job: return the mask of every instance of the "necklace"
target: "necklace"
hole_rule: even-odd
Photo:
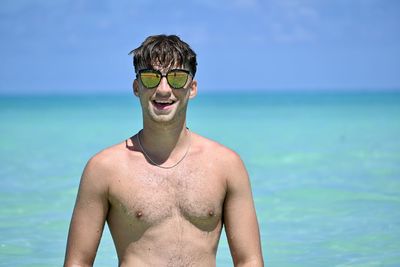
[[[187,148],[185,153],[181,159],[174,164],[170,166],[162,166],[162,165],[157,163],[151,159],[144,149],[141,142],[140,135],[142,131],[141,129],[137,135],[138,143],[142,151],[147,158],[156,166],[160,168],[166,169],[170,169],[173,168],[183,161],[187,155],[189,151],[191,144],[191,133],[188,128],[186,128],[189,134],[189,144]]]

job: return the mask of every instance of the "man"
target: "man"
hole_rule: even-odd
[[[258,225],[255,212],[248,175],[240,158],[236,153],[221,145],[192,132],[186,126],[186,112],[189,100],[197,95],[197,82],[194,78],[196,71],[196,55],[188,45],[176,36],[157,35],[148,37],[137,49],[133,50],[136,78],[133,83],[134,94],[140,99],[143,117],[143,129],[128,140],[104,150],[90,159],[83,173],[71,222],[64,266],[92,266],[106,220],[115,244],[120,266],[216,266],[216,253],[222,227],[224,225],[235,266],[263,266]]]

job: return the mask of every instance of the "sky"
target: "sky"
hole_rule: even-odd
[[[197,78],[199,90],[208,91],[315,90],[400,90],[400,1],[396,0],[182,0],[123,0],[117,1],[89,0],[0,0],[0,94],[73,94],[120,93],[130,92],[134,73],[130,51],[138,46],[149,35],[164,33],[177,35],[190,44],[197,54],[198,64]]]

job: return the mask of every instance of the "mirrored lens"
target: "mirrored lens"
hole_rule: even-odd
[[[167,75],[167,79],[170,86],[176,89],[179,89],[184,87],[188,79],[188,73],[181,70],[171,70]]]
[[[157,86],[160,83],[161,79],[161,75],[155,72],[147,71],[140,73],[140,78],[143,85],[148,88],[153,88]]]

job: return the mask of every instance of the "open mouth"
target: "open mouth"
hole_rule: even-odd
[[[175,103],[175,101],[169,100],[153,100],[152,102],[154,106],[158,109],[165,110],[163,109],[167,109]]]

